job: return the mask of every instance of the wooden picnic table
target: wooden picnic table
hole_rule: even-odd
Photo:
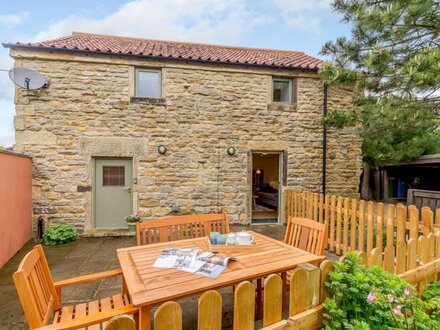
[[[175,269],[153,268],[153,264],[163,249],[168,248],[196,248],[202,251],[207,251],[207,238],[205,237],[168,242],[118,249],[117,254],[122,269],[127,291],[131,299],[132,304],[139,309],[139,316],[138,329],[150,329],[150,314],[151,308],[165,302],[199,294],[210,289],[217,289],[237,284],[242,281],[258,279],[274,273],[282,273],[295,268],[298,264],[319,261],[325,257],[315,255],[255,232],[251,232],[260,246],[259,250],[232,252],[227,255],[237,259],[229,262],[227,269],[216,279],[212,279]]]

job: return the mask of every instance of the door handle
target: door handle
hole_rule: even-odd
[[[131,193],[132,190],[131,187],[125,187],[122,189],[127,190],[128,193]]]

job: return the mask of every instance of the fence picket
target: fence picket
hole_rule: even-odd
[[[382,251],[377,248],[374,248],[371,252],[370,256],[369,257],[368,266],[378,266],[382,267]]]
[[[440,231],[438,231],[434,234],[435,238],[435,249],[434,254],[435,252],[435,258],[440,258]]]
[[[395,274],[400,274],[406,271],[407,253],[407,246],[405,242],[400,242],[397,244],[396,251],[396,261]]]
[[[373,246],[374,226],[374,221],[373,216],[374,208],[374,204],[372,201],[368,201],[370,202],[367,202],[367,253],[373,250]]]
[[[350,228],[350,250],[356,250],[356,246],[357,218],[357,200],[352,198],[351,202],[351,206],[350,219],[351,223]]]
[[[418,252],[419,264],[425,264],[428,262],[427,245],[427,240],[426,236],[420,236],[418,239]]]
[[[432,233],[428,233],[426,236],[427,244],[427,261],[429,262],[434,260],[435,258],[435,237]]]
[[[377,211],[376,222],[376,247],[377,247],[382,250],[383,248],[383,236],[384,216],[384,204],[382,203],[377,203],[377,208],[376,213]]]
[[[253,284],[247,281],[243,281],[238,286],[237,284],[234,296],[234,311],[233,330],[254,330],[255,300],[255,288]]]
[[[322,303],[326,298],[330,296],[330,295],[325,286],[325,284],[328,280],[329,275],[329,272],[333,271],[334,267],[333,262],[334,261],[326,260],[321,263],[320,267],[321,271],[321,276],[320,280],[321,284],[320,297],[320,302]]]
[[[222,327],[222,297],[217,291],[211,290],[203,293],[200,297],[198,301],[198,330],[220,330]]]
[[[154,315],[154,330],[182,330],[182,310],[179,304],[175,302],[171,301],[165,303],[158,307]]]
[[[336,212],[335,211],[336,197],[334,196],[331,197],[330,214],[330,224],[329,243],[329,248],[331,252],[334,252],[335,250],[335,216]]]
[[[419,211],[414,205],[410,205],[409,207],[408,205],[409,225],[409,237],[417,239],[419,235]]]
[[[282,307],[283,303],[282,298],[283,282],[280,276],[276,274],[272,274],[267,277],[264,282],[264,300],[263,309],[264,307],[263,316],[263,326],[268,326],[274,323],[278,322],[282,320]]]
[[[434,232],[434,228],[433,223],[434,219],[434,215],[430,208],[425,206],[426,207],[422,207],[421,212],[421,213],[422,233],[426,235],[426,234]]]
[[[349,247],[349,226],[350,202],[349,198],[345,198],[344,200],[343,209],[343,252],[345,253],[348,251]]]
[[[308,294],[309,290],[308,285],[304,285],[306,284],[308,279],[307,272],[301,268],[296,268],[292,273],[290,286],[289,309],[289,316],[292,316],[301,312],[305,311],[309,306],[309,299]]]
[[[396,234],[397,242],[398,243],[402,241],[405,241],[406,218],[406,207],[400,204],[397,205],[397,212],[396,229],[397,235]]]
[[[386,245],[389,246],[394,245],[394,218],[395,210],[394,205],[391,205],[391,204],[387,206],[387,241]]]
[[[395,251],[394,246],[388,246],[385,248],[384,255],[384,259],[383,266],[384,270],[385,270],[393,274],[394,274],[395,271],[394,266]]]
[[[313,195],[313,220],[318,221],[318,198],[319,198],[317,193],[316,193],[314,194]]]
[[[318,221],[319,223],[323,223],[324,215],[324,196],[323,194],[319,194],[318,215]]]
[[[365,235],[365,201],[360,199],[359,204],[359,221],[358,236],[359,234],[358,243],[358,250],[360,251],[364,251],[365,249],[365,243],[364,239]]]
[[[407,270],[411,270],[417,267],[417,243],[418,243],[416,239],[410,238],[407,243]]]
[[[340,254],[341,252],[341,237],[342,231],[341,233],[342,227],[342,212],[343,198],[338,196],[337,200],[336,217],[336,254]]]

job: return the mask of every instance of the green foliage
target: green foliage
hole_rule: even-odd
[[[68,243],[76,240],[76,230],[70,224],[64,223],[59,223],[61,224],[56,224],[49,227],[45,232],[43,236],[43,244],[51,246],[56,245]]]
[[[440,281],[434,281],[436,282],[431,282],[425,289],[422,295],[422,297],[425,302],[426,309],[428,310],[432,318],[437,321],[440,322]]]
[[[125,217],[125,221],[128,223],[136,223],[141,221],[141,217],[140,216],[136,214],[133,214]]]
[[[324,316],[324,322],[325,329],[387,329],[406,328],[405,323],[417,320],[417,329],[434,329],[435,324],[424,311],[424,304],[413,295],[409,298],[403,294],[409,285],[398,277],[389,273],[378,267],[366,267],[359,264],[360,260],[357,252],[349,252],[344,262],[336,262],[334,271],[329,273],[329,281],[325,284],[332,297],[326,299],[323,305],[325,309]],[[402,305],[402,310],[408,313],[406,321],[403,315],[398,316],[393,314],[394,306],[384,297],[393,297],[393,304]],[[376,298],[369,302],[372,291]]]
[[[332,110],[324,122],[333,127],[356,126],[363,143],[363,159],[375,167],[388,163],[397,163],[429,153],[439,152],[440,68],[440,3],[435,0],[335,0],[332,5],[335,11],[343,15],[343,20],[353,26],[351,39],[339,38],[334,42],[327,42],[320,53],[331,57],[332,62],[324,65],[320,72],[324,81],[329,84],[352,84],[357,91],[353,111]]]

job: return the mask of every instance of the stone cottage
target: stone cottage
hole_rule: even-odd
[[[300,52],[139,39],[83,33],[74,33],[69,36],[44,42],[4,44],[15,61],[15,66],[33,69],[46,76],[46,87],[37,90],[15,89],[16,116],[14,120],[17,140],[13,150],[33,157],[33,217],[43,219],[46,223],[69,222],[81,233],[98,234],[101,229],[119,229],[125,227],[124,216],[136,212],[146,219],[175,214],[228,212],[231,222],[248,223],[252,221],[252,209],[261,188],[251,182],[263,172],[252,165],[254,156],[276,155],[279,166],[267,202],[282,205],[282,188],[286,186],[351,196],[357,195],[360,170],[360,143],[351,129],[328,131],[324,143],[321,120],[324,109],[349,108],[353,91],[349,88],[324,87],[317,73],[322,61]]]

